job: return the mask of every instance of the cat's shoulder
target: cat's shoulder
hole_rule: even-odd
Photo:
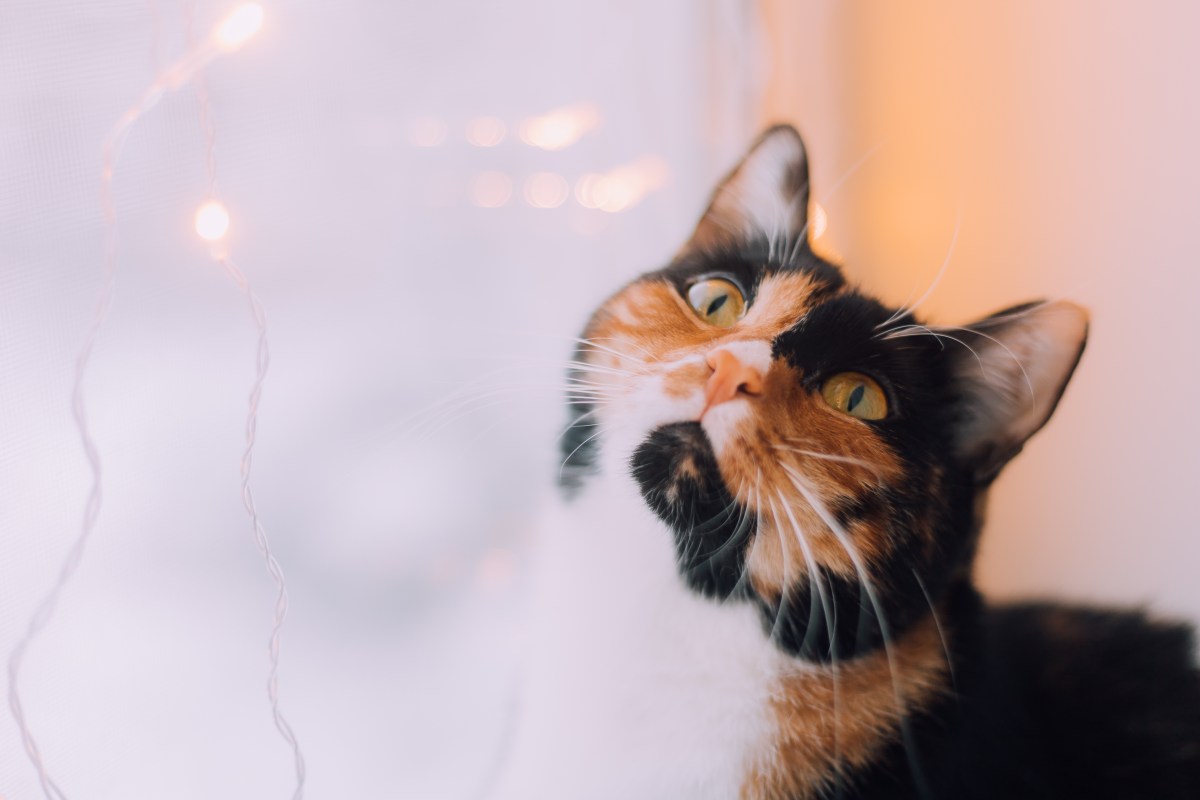
[[[1192,800],[1200,796],[1200,671],[1196,667],[1193,629],[1186,624],[1156,619],[1143,611],[1113,610],[1042,603],[980,607],[976,625],[956,632],[956,691],[936,712],[914,720],[910,745],[900,741],[861,785],[858,797],[872,800],[931,797],[982,800],[1127,800],[1133,798]],[[907,768],[919,764],[919,779]]]
[[[1059,776],[1062,796],[1098,797],[1135,796],[1164,798],[1193,797],[1200,786],[1200,670],[1196,665],[1195,632],[1189,624],[1157,619],[1142,610],[1118,610],[1036,603],[994,607],[985,616],[984,629],[993,681],[1008,685],[999,694],[1019,702],[1029,723],[1024,733],[1035,741],[1035,749],[1050,756],[1049,770]]]
[[[1007,666],[1036,685],[1067,692],[1068,686],[1085,686],[1093,681],[1117,679],[1117,684],[1106,684],[1110,692],[1136,693],[1169,691],[1171,679],[1180,680],[1183,686],[1195,686],[1200,676],[1196,669],[1194,628],[1185,622],[1155,618],[1143,610],[1113,609],[1045,603],[1025,603],[990,607],[984,617],[985,634],[992,653],[1002,653]],[[1148,677],[1156,678],[1150,686],[1145,684]]]

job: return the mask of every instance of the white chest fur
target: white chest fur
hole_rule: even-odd
[[[594,476],[580,496],[553,509],[541,533],[539,577],[530,650],[511,748],[491,800],[654,798],[736,798],[751,762],[770,752],[772,731],[768,703],[783,660],[764,635],[756,610],[744,602],[719,603],[699,596],[685,587],[677,573],[672,534],[644,505],[632,480],[616,469],[604,476]]]

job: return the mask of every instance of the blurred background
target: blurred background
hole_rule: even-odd
[[[561,363],[590,309],[625,280],[664,263],[691,230],[712,185],[766,123],[793,121],[809,143],[814,193],[827,221],[818,244],[845,259],[850,276],[895,304],[920,296],[946,267],[923,311],[949,325],[1034,297],[1073,298],[1095,312],[1091,345],[1056,417],[996,485],[978,574],[990,595],[1144,604],[1158,612],[1200,620],[1200,532],[1191,495],[1200,470],[1200,345],[1191,314],[1200,289],[1192,236],[1200,208],[1198,7],[1183,2],[990,5],[769,0],[332,2],[264,0],[262,30],[170,90],[131,126],[111,181],[118,238],[115,295],[85,376],[86,408],[103,466],[104,504],[81,567],[21,670],[22,700],[53,777],[70,797],[287,797],[294,783],[290,754],[273,729],[264,689],[274,593],[241,503],[239,468],[257,335],[245,298],[196,232],[195,213],[210,198],[198,79],[207,87],[218,199],[230,217],[219,245],[246,273],[266,309],[272,358],[260,409],[252,483],[263,523],[289,580],[291,607],[283,633],[280,700],[307,756],[309,796],[476,797],[504,732],[522,647],[520,607],[528,569],[528,530],[555,478]],[[102,143],[125,112],[190,46],[235,10],[230,0],[0,0],[0,653],[9,654],[78,534],[91,477],[70,413],[74,366],[101,288],[107,227],[101,206]],[[11,715],[0,716],[0,799],[42,796]]]

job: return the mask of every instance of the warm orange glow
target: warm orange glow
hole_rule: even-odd
[[[589,103],[582,103],[556,109],[525,121],[520,127],[520,138],[527,144],[551,151],[563,149],[573,144],[599,124],[601,117],[597,107]]]
[[[566,199],[570,191],[568,183],[562,176],[555,173],[544,172],[531,175],[524,184],[524,195],[527,202],[535,208],[552,208],[560,206]]]
[[[505,137],[507,130],[503,121],[495,117],[489,116],[484,116],[472,119],[467,128],[467,140],[473,145],[481,147],[491,147],[499,144]]]
[[[439,145],[445,140],[447,129],[445,122],[439,118],[430,116],[423,116],[414,120],[410,130],[410,142],[419,147],[435,147]]]
[[[599,209],[612,213],[623,211],[636,205],[650,192],[662,187],[666,182],[669,172],[666,162],[657,156],[648,156],[600,175],[590,174],[582,176],[577,183],[575,192],[578,202],[585,207]]]
[[[477,206],[485,208],[497,208],[506,205],[511,198],[513,186],[511,178],[503,173],[492,171],[485,171],[476,176],[472,183],[470,193],[472,203]]]
[[[228,231],[230,219],[227,209],[218,201],[210,201],[201,206],[196,213],[194,223],[197,234],[206,241],[215,242],[223,238]]]
[[[264,13],[263,7],[257,3],[248,3],[238,7],[219,23],[213,34],[217,46],[226,51],[232,51],[243,45],[259,31],[263,23]]]
[[[810,224],[809,228],[810,240],[816,240],[823,236],[827,229],[828,225],[828,219],[827,212],[819,203],[813,202],[810,209]]]

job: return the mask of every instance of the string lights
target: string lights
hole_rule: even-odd
[[[232,52],[252,38],[262,27],[265,12],[259,3],[248,3],[237,8],[214,28],[212,35],[212,41],[217,47],[226,52]]]
[[[558,207],[566,200],[570,191],[567,181],[560,175],[550,172],[539,172],[532,175],[527,178],[524,185],[524,196],[528,204],[533,207],[545,209]]]
[[[561,150],[573,144],[600,124],[601,116],[598,108],[590,103],[582,103],[556,109],[527,120],[520,126],[520,138],[527,144],[549,151]]]
[[[241,494],[244,508],[249,518],[256,547],[276,588],[276,597],[271,631],[268,640],[268,661],[267,694],[275,727],[292,752],[296,784],[292,800],[302,800],[306,777],[304,756],[298,741],[280,706],[278,683],[281,632],[289,604],[286,578],[272,551],[255,502],[250,482],[261,396],[270,361],[267,324],[264,307],[245,274],[233,260],[223,241],[229,226],[229,215],[225,206],[216,199],[215,129],[212,122],[206,82],[200,74],[195,83],[201,129],[205,137],[205,161],[208,199],[195,214],[196,233],[210,244],[210,257],[227,272],[246,300],[257,334],[255,378],[249,395],[244,438],[245,445],[240,462]],[[252,3],[240,7],[215,28],[213,36],[221,48],[235,48],[250,38],[261,28],[264,15],[260,5]],[[189,39],[191,34],[194,0],[186,5]]]
[[[502,120],[491,116],[483,116],[471,120],[467,127],[467,141],[478,147],[493,147],[500,144],[504,139],[507,132],[507,128]]]
[[[25,750],[47,800],[66,800],[66,795],[50,775],[42,753],[26,717],[20,694],[20,675],[28,649],[53,616],[64,589],[78,569],[97,522],[103,502],[103,466],[91,431],[83,390],[90,358],[109,311],[117,272],[117,216],[113,193],[114,172],[123,146],[133,125],[156,105],[162,97],[187,85],[215,58],[237,51],[261,29],[265,12],[258,2],[240,5],[218,23],[204,40],[192,43],[190,33],[194,2],[186,5],[190,44],[183,56],[158,72],[154,80],[118,119],[103,142],[100,187],[101,208],[105,231],[102,276],[94,313],[75,361],[72,397],[72,413],[92,478],[81,527],[59,570],[54,584],[37,604],[24,633],[12,649],[8,662],[8,701]],[[228,257],[224,250],[213,247],[212,257],[226,269],[247,298],[258,331],[257,374],[251,390],[246,428],[246,446],[241,459],[242,497],[254,529],[255,542],[278,589],[274,624],[268,646],[270,665],[268,693],[276,726],[294,751],[297,781],[293,799],[302,798],[305,772],[303,759],[294,735],[279,710],[277,684],[279,632],[287,607],[287,593],[283,575],[269,548],[249,487],[250,468],[254,445],[258,403],[269,360],[264,309],[240,269]],[[202,205],[194,217],[197,234],[214,245],[226,235],[229,225],[229,212],[215,199],[214,136],[204,84],[198,79],[197,90],[206,142],[206,162],[210,200]]]
[[[203,239],[210,242],[217,242],[224,238],[229,228],[229,215],[225,206],[218,201],[213,200],[205,203],[197,210],[195,217],[195,229],[198,236]]]
[[[669,174],[667,165],[663,159],[653,156],[647,156],[603,174],[592,174],[583,176],[576,185],[576,200],[585,207],[615,213],[626,210],[636,205],[649,193],[663,186]]]
[[[253,454],[255,448],[259,405],[270,360],[265,312],[262,304],[242,270],[223,252],[214,248],[212,258],[224,268],[245,296],[257,331],[256,376],[249,395],[245,431],[245,445],[240,462],[241,492],[244,507],[250,519],[255,544],[276,587],[276,596],[272,626],[268,641],[269,669],[267,683],[267,692],[274,724],[281,736],[292,751],[296,783],[292,800],[301,800],[306,779],[306,766],[299,742],[280,708],[278,681],[281,631],[289,606],[286,578],[272,551],[254,499],[250,483]]]
[[[650,193],[664,186],[670,176],[666,161],[656,156],[645,156],[604,173],[589,173],[580,177],[574,188],[574,197],[582,207],[618,214],[635,206]],[[600,109],[589,101],[556,108],[525,119],[516,128],[519,140],[525,145],[547,151],[558,151],[570,147],[599,126],[602,120]],[[564,176],[551,172],[536,172],[527,176],[522,183],[522,195],[527,205],[539,209],[558,208],[572,196],[570,184]],[[468,199],[477,207],[491,209],[507,207],[512,199],[515,180],[510,176],[497,170],[485,170],[472,177],[468,189]],[[504,142],[509,129],[503,120],[493,116],[481,116],[469,120],[465,129],[466,141],[475,147],[492,148]],[[427,115],[413,119],[409,131],[409,141],[416,147],[436,148],[447,141],[448,125],[439,117]]]

